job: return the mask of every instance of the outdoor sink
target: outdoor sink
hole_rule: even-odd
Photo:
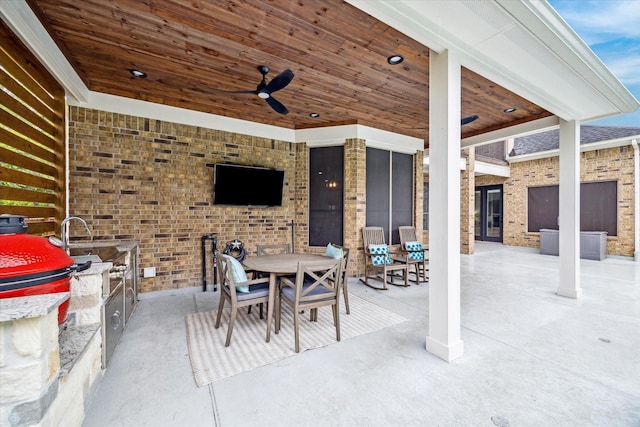
[[[95,255],[77,255],[73,256],[72,254],[72,258],[75,262],[75,264],[79,265],[84,264],[90,261],[93,263],[99,263],[103,262],[101,258],[99,256]]]
[[[80,257],[88,257],[85,259],[95,262],[112,261],[120,252],[115,246],[78,246],[74,247],[72,246],[69,250],[71,257],[78,262]]]

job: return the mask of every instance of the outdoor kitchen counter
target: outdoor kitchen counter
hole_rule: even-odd
[[[101,248],[112,247],[116,248],[119,252],[125,252],[130,251],[140,244],[140,241],[128,240],[113,240],[111,241],[79,241],[70,243],[69,246],[70,249],[83,248]]]
[[[69,298],[70,293],[53,293],[49,294],[21,297],[0,299],[0,322],[4,322],[44,316],[50,313],[54,310],[61,304]]]

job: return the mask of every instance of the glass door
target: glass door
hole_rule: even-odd
[[[502,217],[502,185],[493,185],[489,186],[476,187],[475,194],[475,236],[476,240],[487,241],[502,242],[502,226],[503,222]]]

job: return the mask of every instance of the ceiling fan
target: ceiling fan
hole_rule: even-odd
[[[267,83],[266,79],[266,75],[270,70],[268,66],[262,65],[256,67],[262,75],[262,79],[255,90],[247,91],[223,91],[228,93],[249,94],[254,94],[263,99],[277,112],[284,115],[289,113],[288,109],[271,95],[272,93],[282,89],[288,85],[292,80],[295,74],[290,70],[288,69],[284,71]]]
[[[477,115],[472,115],[461,119],[461,126],[464,125],[468,124],[478,119],[480,117]]]

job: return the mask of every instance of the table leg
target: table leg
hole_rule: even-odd
[[[267,329],[266,342],[270,342],[270,337],[272,322],[274,306],[275,306],[275,295],[277,290],[276,283],[276,273],[270,273],[269,288],[269,293],[267,311]]]

